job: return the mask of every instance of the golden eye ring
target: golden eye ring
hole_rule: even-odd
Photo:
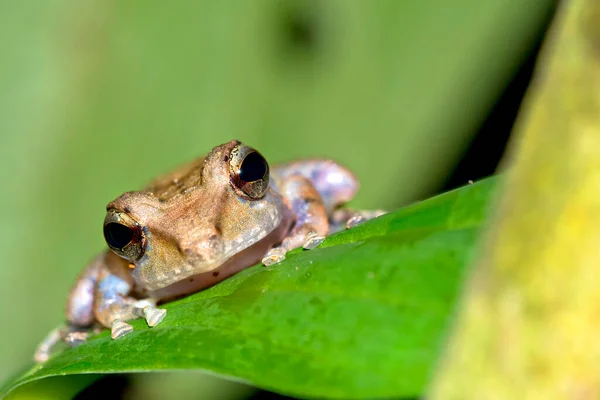
[[[116,210],[108,210],[104,223],[103,229],[105,240],[111,250],[121,257],[132,262],[141,258],[145,251],[146,245],[146,238],[142,227],[132,218],[126,214]]]
[[[230,179],[234,188],[242,193],[247,197],[251,199],[259,199],[263,197],[267,190],[269,182],[269,166],[265,158],[257,151],[250,147],[241,144],[232,149],[230,156]]]

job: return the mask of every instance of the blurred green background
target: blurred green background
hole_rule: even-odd
[[[208,151],[215,145],[236,138],[259,149],[271,163],[304,157],[329,157],[348,165],[361,180],[361,190],[353,206],[391,209],[439,191],[493,106],[545,28],[554,2],[549,0],[460,0],[452,2],[441,0],[341,0],[165,1],[35,0],[25,2],[0,2],[0,170],[2,181],[0,243],[3,259],[0,271],[0,380],[28,364],[36,343],[62,320],[63,303],[76,275],[104,245],[101,229],[106,203],[124,191],[138,188],[156,175]],[[175,386],[194,394],[198,381],[179,376]],[[154,379],[155,391],[170,384]]]

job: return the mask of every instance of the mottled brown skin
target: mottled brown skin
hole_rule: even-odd
[[[316,247],[331,230],[330,221],[337,230],[341,221],[338,206],[353,198],[359,184],[348,170],[329,160],[308,160],[276,167],[270,171],[264,158],[255,150],[235,140],[214,148],[206,157],[194,161],[173,172],[157,178],[143,190],[128,192],[108,204],[105,222],[105,235],[110,249],[93,260],[80,276],[69,297],[66,311],[68,327],[59,332],[53,331],[37,350],[36,359],[42,361],[47,358],[54,343],[61,338],[78,343],[81,336],[72,333],[97,323],[112,328],[113,339],[122,336],[133,329],[125,321],[144,315],[151,327],[161,322],[166,312],[155,307],[157,303],[204,289],[261,260],[266,266],[283,260],[287,251],[302,246],[306,248]],[[343,217],[374,217],[377,213],[346,212]]]
[[[187,171],[179,171],[175,177],[160,178],[145,190],[126,193],[107,205],[107,209],[123,212],[130,216],[142,226],[148,228],[147,249],[139,260],[133,262],[136,266],[131,273],[141,289],[152,291],[163,288],[190,276],[214,270],[234,255],[244,250],[274,231],[281,233],[273,240],[280,243],[294,219],[280,194],[269,186],[261,199],[250,199],[230,184],[229,154],[240,142],[232,141],[213,150],[202,162],[192,163]]]

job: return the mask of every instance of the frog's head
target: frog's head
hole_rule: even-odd
[[[104,223],[104,236],[111,250],[131,263],[135,280],[148,290],[157,290],[197,274],[214,270],[230,258],[263,239],[281,224],[286,208],[280,195],[269,185],[269,167],[263,156],[255,150],[237,141],[231,141],[212,150],[205,159],[188,165],[175,173],[160,178],[143,191],[125,193],[107,206],[107,213]]]

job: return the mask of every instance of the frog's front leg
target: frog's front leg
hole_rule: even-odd
[[[119,276],[107,270],[101,272],[95,294],[94,313],[96,320],[106,327],[111,328],[111,338],[116,339],[124,336],[133,331],[133,327],[125,322],[140,317],[144,317],[148,325],[152,327],[160,323],[166,315],[166,310],[156,308],[156,304],[154,300],[150,299],[139,300],[129,296],[133,289],[131,283]]]
[[[329,226],[327,212],[322,198],[309,179],[300,175],[294,175],[284,180],[282,184],[282,193],[296,218],[295,224],[288,236],[284,239],[281,245],[270,250],[262,260],[263,264],[268,266],[282,261],[288,251],[302,246],[306,249],[313,249],[323,242],[329,230]]]
[[[160,323],[166,314],[166,310],[156,308],[155,300],[149,299],[138,300],[130,295],[133,290],[133,281],[127,270],[128,264],[114,254],[107,252],[96,257],[87,267],[78,279],[68,298],[66,309],[67,324],[61,326],[50,332],[37,348],[34,358],[38,363],[47,360],[54,346],[59,342],[63,341],[72,346],[77,345],[87,340],[88,333],[100,324],[111,329],[111,337],[115,339],[123,336],[134,330],[126,321],[140,317],[144,317],[149,326],[153,327]]]
[[[95,322],[100,322],[103,326],[111,328],[113,338],[122,336],[133,329],[127,324],[125,325],[118,322],[136,318],[139,314],[134,307],[136,300],[128,296],[132,289],[133,283],[131,277],[126,270],[127,266],[124,261],[113,254],[106,252],[98,256],[93,260],[79,277],[68,298],[66,310],[68,324],[71,332],[65,333],[64,338],[66,342],[73,345],[85,340],[84,330]]]

